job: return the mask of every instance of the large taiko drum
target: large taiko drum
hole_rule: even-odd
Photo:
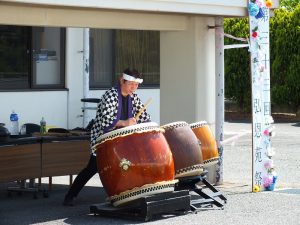
[[[197,138],[187,123],[182,121],[171,123],[161,126],[165,130],[164,134],[167,140],[173,155],[174,162],[175,168],[175,178],[179,178],[183,177],[200,175],[203,171],[203,162],[201,148],[200,150],[198,140]]]
[[[171,150],[163,134],[163,130],[155,123],[144,123],[127,127],[112,131],[101,136],[97,140],[97,144],[93,147],[96,149],[98,170],[102,184],[108,195],[111,202],[114,206],[118,206],[139,198],[153,194],[165,192],[173,191],[177,180],[174,180],[174,163]]]
[[[217,144],[215,139],[206,121],[201,121],[194,123],[190,124],[190,126],[193,131],[199,140],[201,144],[201,148],[203,159],[204,164],[204,168],[214,165],[218,162],[218,157],[219,159]]]

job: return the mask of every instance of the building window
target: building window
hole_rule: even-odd
[[[50,89],[65,88],[65,73],[64,69],[65,59],[65,29],[57,28],[51,28],[15,26],[0,26],[0,90],[31,89]]]
[[[116,84],[123,70],[128,67],[137,69],[143,74],[144,81],[141,87],[159,87],[160,73],[160,46],[159,31],[142,31],[120,30],[90,29],[90,88],[106,88]]]
[[[65,36],[60,28],[51,28],[47,27],[43,28],[35,28],[36,27],[32,28],[33,33],[32,46],[33,59],[32,64],[32,74],[33,76],[32,87],[37,88],[64,88],[64,76],[61,75],[64,74],[64,68],[65,62],[64,58],[65,53],[64,48],[65,50]]]
[[[0,26],[0,89],[7,89],[28,88],[30,75],[29,76],[30,68],[30,35],[31,37],[30,31],[27,27],[5,26]]]
[[[114,33],[112,30],[94,29],[90,29],[90,87],[95,88],[108,87],[112,85],[114,79],[112,75],[114,74],[113,64],[114,64],[113,60],[114,56]]]

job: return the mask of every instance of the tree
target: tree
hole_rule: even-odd
[[[299,3],[299,0],[281,0],[280,3],[280,7],[285,8],[289,11],[293,11]]]
[[[273,105],[284,105],[289,107],[293,110],[297,110],[300,106],[300,68],[299,64],[300,60],[300,4],[298,3],[292,11],[288,11],[282,8],[275,10],[275,16],[270,19],[270,52],[271,68],[270,72],[271,82],[271,97]],[[249,57],[249,53],[247,49],[232,49],[225,51],[225,96],[230,99],[235,100],[242,110],[250,113],[251,107],[251,87]],[[235,19],[225,19],[224,24],[224,31],[237,37],[249,37],[249,25],[247,19]],[[224,37],[224,44],[234,44],[235,41]]]

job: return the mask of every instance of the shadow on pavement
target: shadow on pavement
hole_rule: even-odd
[[[79,194],[79,195],[75,200],[75,206],[70,207],[64,206],[62,204],[64,197],[68,189],[68,185],[53,185],[53,190],[49,194],[48,198],[43,197],[42,193],[38,193],[37,199],[34,199],[32,193],[24,193],[20,195],[19,193],[14,193],[9,197],[7,194],[6,187],[2,185],[0,191],[0,224],[10,225],[26,225],[38,223],[43,223],[60,220],[63,221],[67,220],[71,224],[90,224],[86,221],[94,222],[99,224],[99,220],[92,216],[89,217],[89,205],[104,202],[106,198],[106,193],[102,187],[97,187],[85,186]]]
[[[300,122],[296,123],[291,126],[297,127],[300,127]]]
[[[300,189],[296,189],[291,188],[287,189],[277,190],[275,192],[279,193],[292,194],[300,195]]]
[[[102,203],[106,201],[107,195],[103,187],[99,187],[85,186],[74,201],[75,206],[63,206],[62,204],[64,197],[68,190],[69,186],[67,185],[53,185],[53,190],[49,194],[49,198],[44,198],[42,192],[37,195],[38,199],[34,199],[32,193],[24,193],[21,195],[17,193],[13,193],[10,197],[7,194],[6,188],[11,184],[0,184],[0,225],[14,225],[46,224],[70,224],[75,225],[112,224],[137,224],[144,223],[144,221],[139,219],[126,219],[98,216],[90,213],[90,205]],[[166,215],[153,217],[152,221],[167,219],[171,217],[179,216],[181,215]]]

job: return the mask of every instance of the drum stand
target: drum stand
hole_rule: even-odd
[[[129,219],[141,219],[145,221],[150,221],[155,215],[169,215],[184,214],[191,211],[195,212],[206,207],[212,207],[214,205],[224,210],[224,205],[227,201],[227,198],[211,184],[206,179],[207,170],[198,176],[186,177],[180,178],[175,187],[175,191],[152,195],[140,198],[121,206],[115,207],[109,203],[105,202],[106,203],[95,204],[90,206],[90,213],[101,216]],[[202,182],[202,187],[198,186],[198,182]],[[208,189],[212,193],[207,193]]]
[[[128,219],[137,219],[147,221],[151,220],[155,216],[166,214],[170,215],[183,214],[190,211],[190,206],[191,198],[188,190],[179,191],[169,192],[148,196],[132,201],[124,206],[115,207],[108,203],[95,204],[90,206],[90,212],[95,215],[105,216],[112,217]]]
[[[207,171],[204,171],[201,175],[197,176],[179,178],[179,182],[175,185],[175,190],[189,190],[190,192],[191,198],[191,202],[190,206],[192,211],[197,211],[203,207],[207,207],[208,206],[212,207],[214,205],[221,208],[222,209],[224,209],[224,205],[227,201],[227,198],[211,184],[206,180],[206,177]],[[204,186],[203,187],[199,187],[196,183],[202,182]],[[211,193],[207,192],[209,189]]]

